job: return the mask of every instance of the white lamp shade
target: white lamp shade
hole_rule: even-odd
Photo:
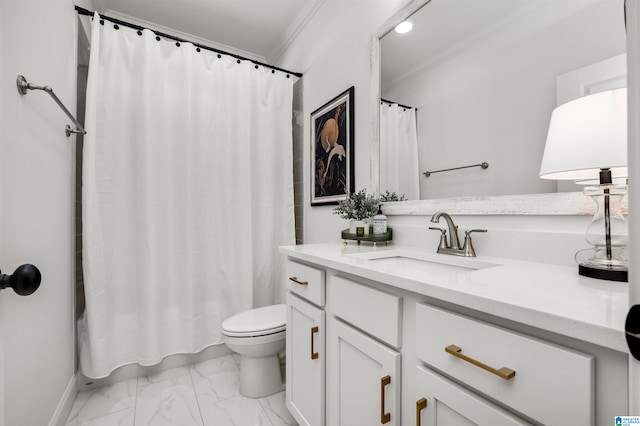
[[[552,114],[539,176],[546,179],[583,181],[594,180],[597,184],[600,168],[610,168],[614,179],[627,177],[627,88],[621,88],[586,96],[566,103],[554,109]]]

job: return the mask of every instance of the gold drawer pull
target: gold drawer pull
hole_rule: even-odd
[[[472,364],[496,375],[502,378],[502,379],[509,380],[515,377],[516,372],[513,370],[506,367],[503,367],[499,369],[495,369],[489,366],[462,354],[462,349],[455,345],[450,345],[445,348],[446,352],[458,358],[468,362]]]
[[[385,413],[385,387],[391,383],[391,379],[388,374],[381,379],[381,424],[385,424],[391,421],[391,417],[390,413]]]
[[[296,278],[298,277],[289,277],[289,281],[290,280],[300,285],[301,285],[305,286],[309,284],[307,281],[300,281]]]
[[[427,407],[427,400],[426,398],[422,398],[416,402],[416,426],[421,426],[421,411]]]
[[[317,333],[318,333],[319,329],[317,326],[315,326],[311,328],[311,359],[313,360],[318,359],[319,355],[319,353],[315,352],[314,347],[314,334]]]

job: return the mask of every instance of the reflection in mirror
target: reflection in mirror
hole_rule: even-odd
[[[625,53],[623,0],[432,0],[411,16],[414,25],[411,32],[402,35],[392,31],[380,39],[381,75],[381,97],[389,102],[381,102],[380,143],[380,188],[396,190],[411,199],[428,199],[458,197],[546,193],[558,191],[557,182],[540,179],[538,175],[551,113],[558,104],[566,102],[558,85],[564,76],[581,74],[577,71]],[[416,146],[399,135],[413,134],[405,128],[391,131],[387,115],[393,110],[407,109],[389,103],[416,107],[411,113],[416,123]],[[490,164],[488,168],[472,167],[424,176],[425,172],[485,163]],[[559,190],[581,190],[574,187]],[[406,190],[398,182],[408,185]]]
[[[384,190],[396,193],[410,200],[420,198],[419,181],[418,140],[417,141],[416,109],[411,107],[382,99],[380,108],[380,181],[385,183]]]

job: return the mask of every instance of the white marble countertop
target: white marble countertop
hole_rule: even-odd
[[[366,278],[398,288],[542,329],[623,352],[628,352],[624,334],[624,324],[628,307],[628,284],[589,278],[578,275],[577,268],[501,258],[486,257],[466,258],[442,254],[437,254],[416,248],[395,246],[379,247],[335,244],[314,244],[280,247],[280,252],[290,257]],[[443,262],[477,262],[481,265],[488,263],[498,265],[482,269],[452,272],[446,268],[428,276],[418,267],[394,265],[367,259],[372,256],[383,256],[389,251],[422,252],[431,259],[439,259],[444,256]]]

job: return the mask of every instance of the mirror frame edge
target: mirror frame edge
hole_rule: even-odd
[[[594,211],[593,201],[581,192],[506,195],[490,196],[475,196],[428,200],[413,200],[383,204],[384,215],[430,215],[439,210],[445,209],[452,214],[473,215],[592,215]],[[411,0],[383,23],[371,37],[370,44],[370,66],[371,122],[370,185],[375,194],[382,190],[380,179],[380,154],[379,107],[381,95],[381,56],[380,39],[401,22],[432,0]]]
[[[370,139],[371,143],[370,152],[370,185],[374,193],[379,194],[382,189],[380,179],[380,107],[379,109],[381,94],[381,58],[380,39],[395,28],[395,26],[417,11],[432,0],[410,0],[408,3],[395,13],[388,19],[371,35],[370,44],[370,94],[372,100],[370,114],[371,119],[370,128]]]

